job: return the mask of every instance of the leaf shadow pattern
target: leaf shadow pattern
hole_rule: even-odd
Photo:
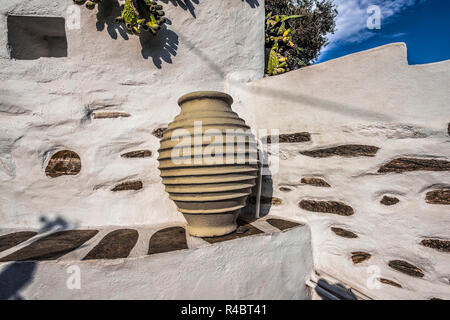
[[[172,5],[181,7],[183,10],[188,11],[189,11],[191,15],[195,18],[196,18],[195,9],[194,4],[198,5],[199,4],[199,0],[160,0],[164,3],[167,4],[170,2]],[[251,0],[246,0],[249,1]],[[254,0],[256,1],[258,0]]]
[[[169,29],[164,25],[159,31],[157,35],[155,36],[147,32],[142,33],[140,37],[139,37],[142,48],[141,53],[144,59],[152,58],[154,64],[158,69],[162,69],[162,61],[172,64],[172,56],[176,56],[179,43],[178,36],[176,33]]]
[[[142,32],[139,38],[142,47],[141,54],[144,59],[151,57],[155,66],[161,70],[163,61],[167,63],[172,63],[172,56],[176,56],[178,47],[178,35],[164,25],[155,37],[149,32]],[[123,25],[115,21],[116,17],[121,15],[121,8],[119,2],[115,0],[109,1],[102,1],[98,6],[97,21],[96,26],[98,31],[103,31],[105,28],[105,24],[108,33],[112,39],[116,40],[120,36],[125,40],[129,40],[130,38]],[[171,21],[166,18],[167,22],[167,25],[171,25]],[[198,3],[198,0],[193,0],[197,3]]]
[[[119,34],[124,39],[128,41],[129,37],[123,25],[115,21],[116,17],[120,16],[122,11],[120,5],[117,0],[112,0],[110,1],[103,1],[98,4],[97,21],[96,25],[97,31],[103,31],[105,28],[105,24],[108,33],[112,39],[117,39]]]
[[[251,8],[256,8],[260,6],[259,1],[257,0],[242,0],[243,3],[244,1],[248,3],[249,4]]]

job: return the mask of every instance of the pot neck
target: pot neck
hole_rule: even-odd
[[[227,104],[231,107],[231,106],[233,102],[233,98],[229,95],[225,93],[214,91],[196,91],[198,92],[194,92],[186,94],[179,98],[178,103],[181,107],[187,103],[193,101],[206,100],[204,99],[212,101],[217,100],[221,101]]]

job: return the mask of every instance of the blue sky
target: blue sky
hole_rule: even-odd
[[[408,64],[419,64],[435,62],[450,59],[450,0],[334,0],[338,8],[339,14],[336,20],[337,30],[335,34],[328,36],[330,44],[322,50],[318,63],[356,52],[395,42],[406,42],[408,49]],[[366,12],[370,5],[376,5],[380,8],[381,16],[381,29],[368,30],[367,20],[371,14]]]

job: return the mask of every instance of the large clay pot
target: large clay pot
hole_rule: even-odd
[[[241,208],[245,206],[247,198],[255,184],[258,171],[258,160],[256,140],[245,123],[231,108],[233,101],[232,97],[224,93],[216,92],[193,92],[182,97],[177,101],[182,111],[169,126],[162,137],[158,157],[162,180],[170,197],[175,203],[188,222],[188,231],[191,235],[201,237],[221,236],[235,231],[237,227],[236,220]]]

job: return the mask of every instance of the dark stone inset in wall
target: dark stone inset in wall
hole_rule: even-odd
[[[450,205],[450,189],[442,189],[440,190],[434,190],[427,192],[426,197],[426,202],[430,204],[435,204]]]
[[[181,227],[170,227],[158,231],[151,237],[149,245],[148,255],[173,251],[186,249],[188,248],[187,244],[185,228]]]
[[[444,252],[450,253],[450,241],[446,240],[432,239],[425,239],[421,241],[421,244],[426,247],[435,249],[439,251]]]
[[[279,190],[283,192],[289,192],[294,191],[290,188],[286,187],[280,187]]]
[[[306,177],[301,179],[301,183],[310,185],[318,187],[332,187],[326,181],[320,178],[310,178]]]
[[[379,280],[381,283],[393,286],[400,288],[403,288],[401,287],[403,286],[398,283],[394,281],[388,279],[382,278],[379,279]]]
[[[299,203],[299,207],[305,210],[315,212],[328,213],[335,214],[343,216],[349,216],[354,214],[353,208],[341,202],[333,201],[323,201],[307,200],[303,200]]]
[[[127,258],[134,247],[138,239],[138,231],[131,229],[122,229],[109,232],[82,260],[99,259],[112,259]]]
[[[384,205],[389,206],[397,204],[400,200],[397,198],[395,197],[385,196],[381,199],[380,203]]]
[[[2,252],[16,246],[25,241],[37,235],[37,232],[28,231],[24,231],[22,232],[17,232],[4,235],[0,236],[0,252]]]
[[[358,235],[353,232],[341,228],[335,227],[331,227],[331,230],[337,235],[346,238],[358,238]]]
[[[276,197],[269,197],[261,196],[260,200],[260,204],[267,205],[280,205],[282,204],[282,200]],[[256,198],[257,197],[253,196],[249,198],[249,202],[250,204],[255,205],[256,203]]]
[[[226,241],[232,240],[236,239],[253,235],[265,233],[249,223],[246,222],[238,219],[237,223],[239,227],[244,227],[242,228],[238,228],[239,232],[234,232],[230,234],[222,236],[216,237],[204,237],[203,239],[211,244]]]
[[[133,151],[122,154],[121,157],[126,158],[143,158],[150,157],[152,156],[152,152],[149,150],[136,150],[138,151]]]
[[[450,122],[448,125],[447,132],[450,137]]]
[[[10,49],[12,59],[23,60],[34,60],[43,57],[48,57],[59,58],[68,56],[68,47],[65,29],[65,19],[61,17],[31,16],[18,16],[10,15],[7,17],[8,41],[8,45]]]
[[[380,173],[385,173],[394,172],[399,173],[415,171],[450,171],[450,161],[431,159],[405,158],[397,158],[381,166],[378,171]]]
[[[160,127],[162,128],[158,128],[154,130],[153,130],[152,134],[156,137],[160,139],[162,138],[164,133],[167,129],[167,127]]]
[[[54,178],[65,175],[77,175],[81,170],[81,160],[78,154],[70,150],[63,150],[57,152],[51,157],[45,170],[45,174],[50,177]]]
[[[356,252],[352,252],[352,256],[351,258],[354,264],[358,264],[371,258],[371,254],[365,252],[359,251]]]
[[[306,132],[299,132],[301,133],[284,134],[280,134],[278,137],[278,143],[295,143],[306,142],[311,141],[311,137],[310,133]],[[273,143],[272,142],[272,136],[267,136],[262,139],[263,142],[265,138],[267,142],[269,144]]]
[[[393,260],[388,263],[390,267],[398,271],[414,277],[423,277],[424,275],[423,271],[417,267],[405,261],[401,260]]]
[[[372,157],[376,154],[379,149],[378,147],[365,145],[342,145],[340,146],[327,148],[304,151],[300,152],[300,154],[316,158],[325,158],[334,156],[349,157]]]
[[[128,181],[117,185],[113,188],[110,190],[114,192],[120,191],[135,190],[139,190],[143,188],[143,184],[142,181]]]
[[[129,117],[132,116],[128,113],[118,112],[94,112],[92,118],[95,119],[109,119],[125,117]]]
[[[0,262],[17,261],[34,261],[55,260],[78,248],[87,241],[93,237],[98,233],[98,230],[70,230],[66,231],[59,231],[39,239],[25,247],[1,259]]]
[[[266,220],[266,222],[278,229],[282,231],[288,229],[295,228],[293,227],[303,226],[303,224],[301,223],[290,221],[282,219],[272,218],[270,218]]]

